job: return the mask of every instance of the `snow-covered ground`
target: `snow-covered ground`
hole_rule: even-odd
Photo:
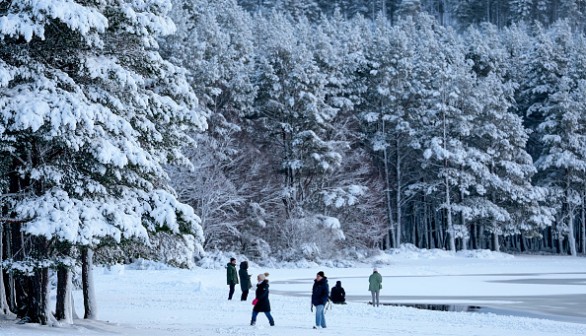
[[[236,291],[235,300],[228,301],[224,267],[214,269],[198,268],[191,270],[174,269],[151,263],[95,269],[99,321],[76,320],[74,325],[51,327],[32,324],[17,325],[14,320],[0,320],[0,335],[137,335],[304,335],[318,333],[322,335],[434,335],[469,336],[520,335],[529,336],[552,335],[586,335],[586,318],[583,299],[586,295],[586,259],[554,256],[512,256],[484,251],[451,254],[441,251],[418,251],[405,249],[392,254],[382,255],[350,268],[315,267],[305,268],[262,268],[253,264],[249,272],[254,275],[268,271],[271,285],[271,304],[276,326],[270,327],[264,315],[259,315],[256,327],[249,326],[252,303],[239,301],[240,289]],[[326,313],[327,329],[313,330],[314,316],[310,311],[309,297],[314,276],[318,270],[324,270],[332,287],[338,279],[342,282],[349,298],[348,305],[336,305]],[[372,307],[367,304],[369,297],[367,277],[371,274],[372,266],[377,266],[383,277],[382,303],[456,304],[460,307],[471,305],[493,308],[480,311],[495,311],[499,314],[456,311],[435,311],[393,306]],[[80,315],[83,311],[81,292],[75,292],[75,308]],[[508,311],[516,315],[501,314]]]

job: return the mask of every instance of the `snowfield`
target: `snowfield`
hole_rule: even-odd
[[[513,256],[485,251],[461,252],[455,255],[442,251],[418,251],[404,249],[391,254],[385,254],[348,268],[318,267],[296,268],[285,265],[281,268],[264,268],[252,263],[250,274],[270,272],[272,314],[277,326],[270,327],[264,314],[259,315],[256,326],[250,326],[251,299],[241,303],[239,286],[232,302],[228,300],[224,262],[208,262],[207,267],[190,270],[170,268],[157,263],[143,262],[127,266],[99,267],[95,269],[96,295],[98,302],[98,321],[75,320],[75,324],[50,327],[33,324],[17,325],[15,320],[0,317],[0,335],[138,335],[305,335],[310,334],[331,335],[425,335],[476,336],[513,335],[536,336],[545,335],[586,336],[586,315],[583,304],[586,297],[586,259],[555,256]],[[343,283],[349,301],[347,305],[334,305],[326,314],[328,329],[313,330],[314,314],[310,312],[310,292],[314,276],[319,269],[324,271],[332,287],[338,279]],[[374,265],[383,276],[382,303],[453,304],[457,307],[482,306],[481,312],[449,311],[435,311],[396,306],[373,307],[367,304],[369,297],[367,277],[371,274]],[[74,292],[77,315],[84,315],[81,291]]]

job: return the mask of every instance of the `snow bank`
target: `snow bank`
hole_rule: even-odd
[[[281,261],[271,257],[263,260],[253,260],[242,254],[232,252],[214,251],[207,252],[205,256],[196,263],[196,266],[207,269],[223,269],[229,261],[231,257],[235,257],[239,263],[247,259],[250,267],[266,267],[278,269],[304,269],[320,267],[337,268],[349,268],[356,267],[357,264],[365,266],[376,266],[391,265],[401,260],[462,259],[487,259],[491,260],[510,259],[514,258],[514,256],[504,253],[487,250],[471,250],[454,252],[437,249],[420,249],[411,244],[404,244],[399,248],[383,251],[377,250],[355,249],[341,250],[339,254],[345,258],[326,259],[316,258],[315,261],[304,259],[293,261]]]

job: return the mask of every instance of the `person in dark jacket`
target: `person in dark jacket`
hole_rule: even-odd
[[[315,305],[316,311],[316,325],[312,328],[316,329],[321,326],[322,328],[326,328],[325,314],[324,314],[326,303],[328,302],[329,294],[329,287],[327,279],[323,271],[319,271],[316,275],[313,286],[312,293],[312,312]]]
[[[240,268],[238,272],[240,280],[240,284],[242,292],[241,299],[241,301],[246,301],[249,293],[249,291],[252,286],[250,277],[252,276],[248,274],[248,262],[246,261],[242,261],[240,265]]]
[[[236,268],[236,260],[235,258],[231,258],[229,263],[227,265],[227,284],[229,287],[229,295],[228,300],[232,300],[233,295],[235,290],[235,285],[239,283],[238,278],[238,274]]]
[[[331,293],[330,297],[331,301],[335,304],[346,304],[345,299],[345,291],[341,284],[341,281],[337,281],[335,286],[331,288]]]
[[[271,311],[269,297],[269,289],[268,278],[267,280],[265,274],[258,274],[257,279],[258,283],[256,287],[255,298],[256,303],[254,305],[250,325],[253,326],[256,324],[256,319],[259,312],[264,312],[267,317],[269,321],[270,326],[274,326],[274,320],[270,312]]]

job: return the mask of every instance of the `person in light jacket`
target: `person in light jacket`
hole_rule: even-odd
[[[372,273],[369,278],[369,291],[371,292],[372,298],[372,303],[373,307],[379,307],[379,297],[380,291],[382,288],[382,275],[378,272],[377,268],[374,268]]]

